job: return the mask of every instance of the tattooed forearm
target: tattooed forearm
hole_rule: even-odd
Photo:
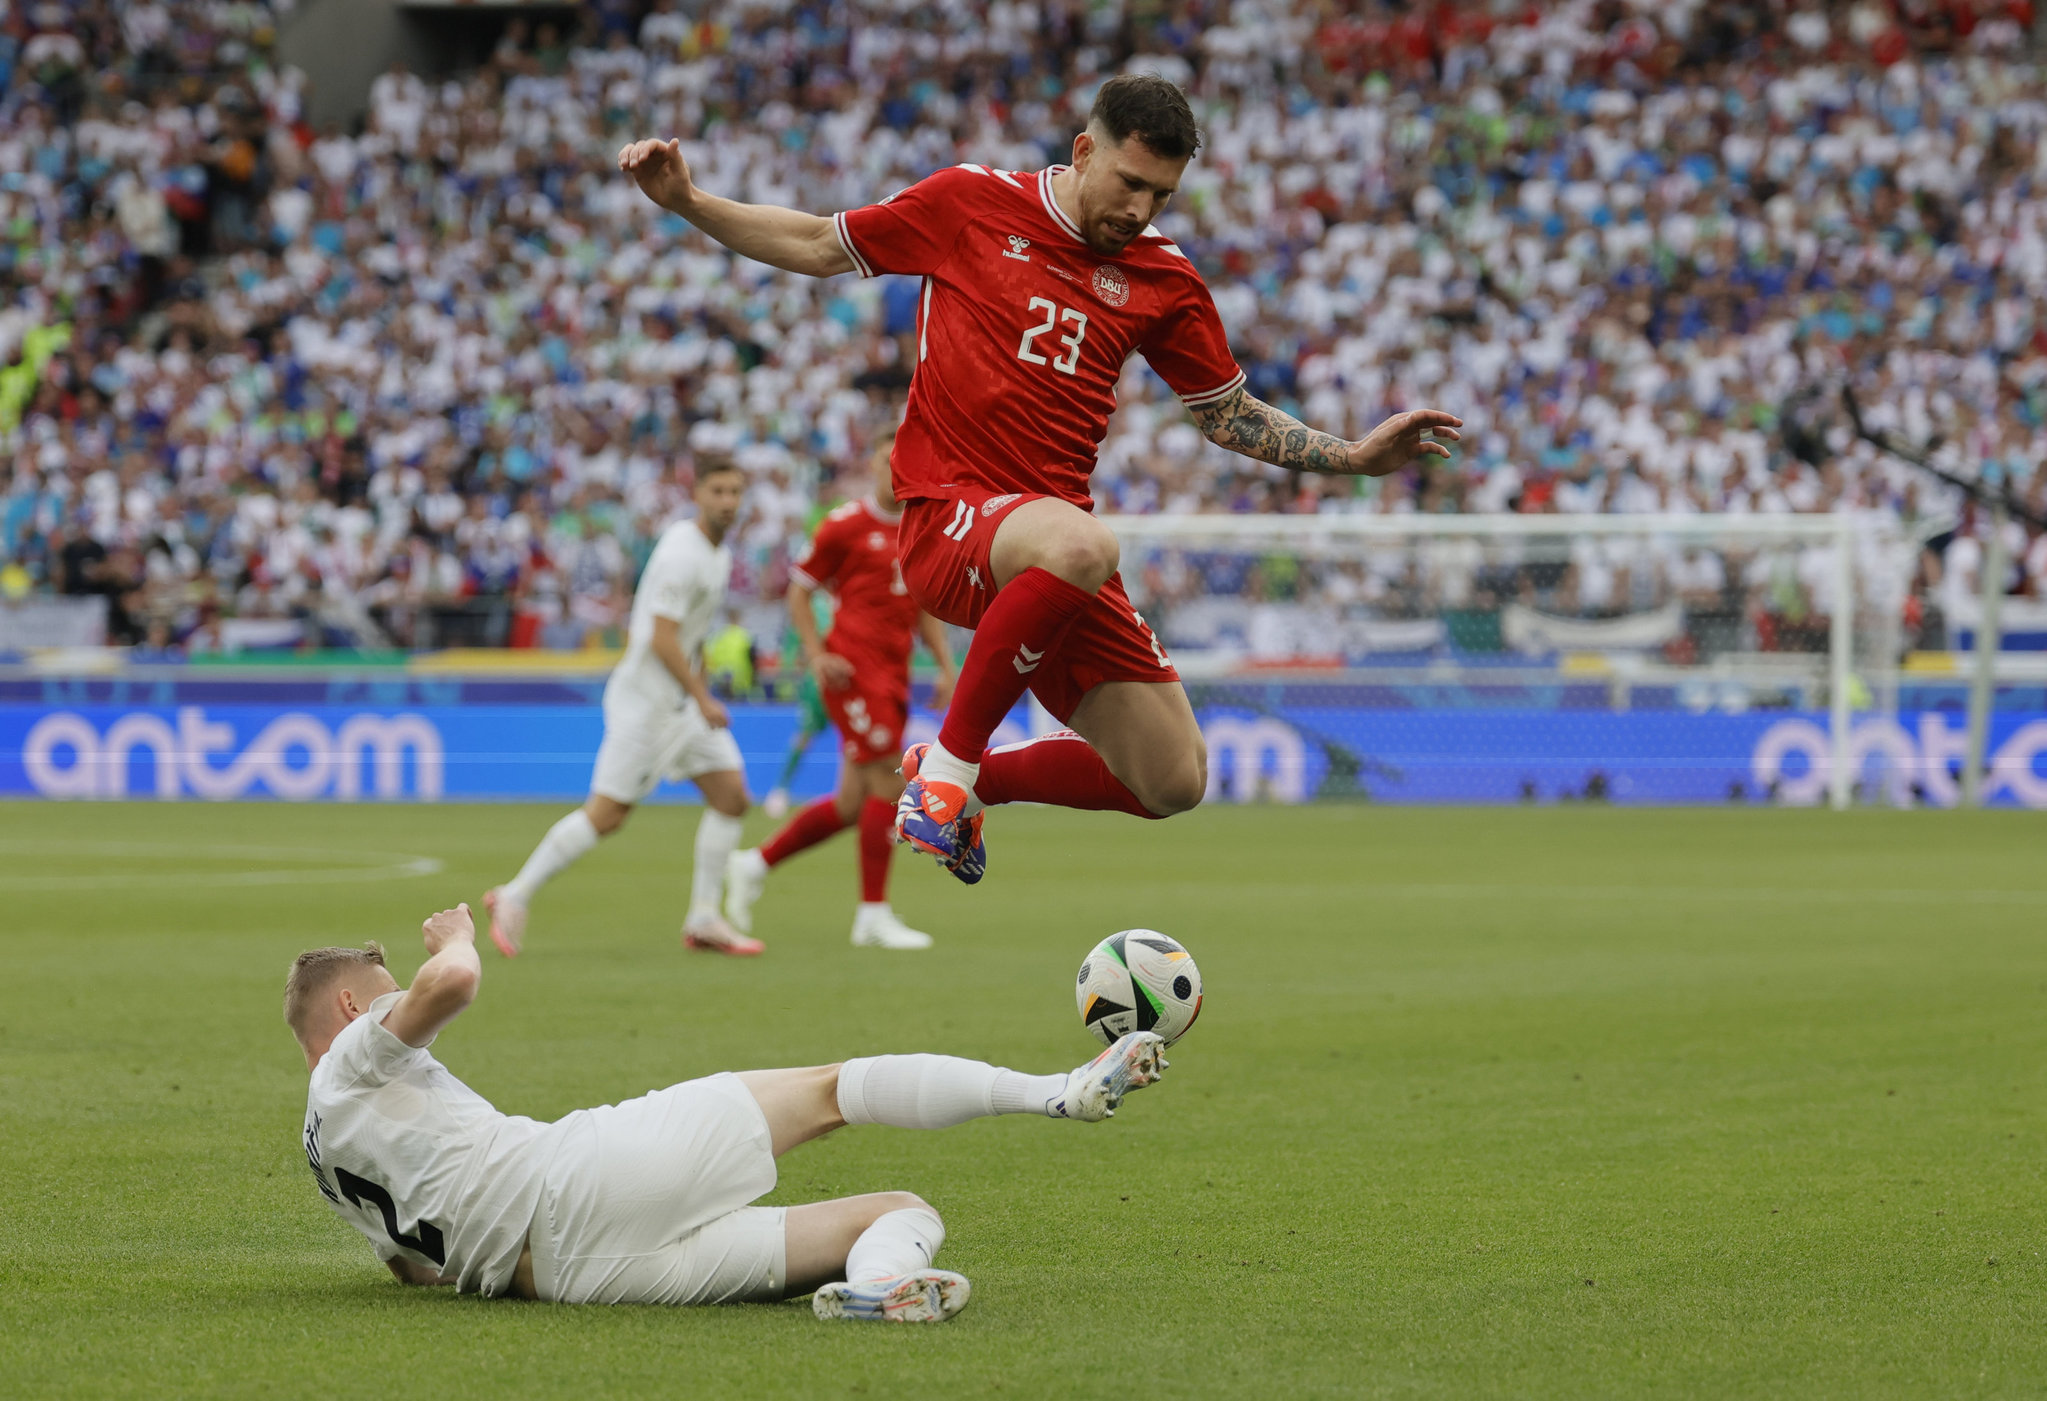
[[[1191,410],[1194,421],[1205,437],[1217,445],[1287,469],[1326,474],[1356,471],[1350,463],[1350,443],[1331,434],[1313,430],[1240,388],[1221,401]]]

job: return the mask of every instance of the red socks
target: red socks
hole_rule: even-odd
[[[1039,802],[1074,809],[1119,811],[1156,821],[1157,817],[1109,769],[1098,753],[1074,731],[1064,729],[1021,744],[1003,746],[984,755],[975,793],[986,806],[1019,801]]]
[[[857,817],[862,898],[867,904],[885,901],[894,844],[894,804],[871,798],[865,801]],[[823,842],[849,825],[840,818],[833,796],[827,795],[806,805],[759,848],[764,861],[771,868],[802,851]]]
[[[886,901],[889,870],[895,843],[895,806],[879,799],[869,798],[864,803],[858,818],[862,902],[877,903]]]
[[[827,839],[843,829],[847,824],[838,814],[833,796],[827,795],[803,807],[779,830],[764,843],[760,849],[763,859],[770,868],[792,856]]]
[[[983,615],[962,669],[938,739],[946,752],[966,763],[981,762],[990,736],[1025,692],[1042,661],[1055,651],[1094,596],[1044,569],[1033,567],[1016,576],[998,593]]]

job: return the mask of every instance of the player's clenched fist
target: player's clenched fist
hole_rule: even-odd
[[[423,938],[429,954],[436,954],[454,942],[474,942],[475,930],[469,907],[465,902],[453,909],[440,911],[429,917],[423,924]]]
[[[823,689],[835,691],[844,689],[852,684],[855,678],[856,670],[851,660],[834,652],[822,652],[811,662],[811,671]]]
[[[632,177],[647,196],[657,204],[667,209],[679,211],[693,191],[689,167],[680,152],[679,140],[648,139],[630,143],[621,149],[617,158],[620,170]]]
[[[1432,455],[1447,458],[1451,456],[1447,443],[1460,440],[1461,419],[1441,410],[1416,410],[1392,416],[1383,422],[1365,439],[1351,445],[1348,453],[1351,470],[1357,474],[1374,477],[1382,476],[1402,468],[1418,456]]]

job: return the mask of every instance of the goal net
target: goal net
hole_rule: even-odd
[[[1899,622],[1916,545],[1876,515],[1320,515],[1106,516],[1122,541],[1125,585],[1186,679],[1210,746],[1210,798],[1241,801],[1325,798],[1448,802],[1951,803],[1965,740],[1959,716],[1900,709],[1898,661],[1907,643]]]

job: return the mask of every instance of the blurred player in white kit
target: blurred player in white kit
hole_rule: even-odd
[[[697,831],[690,901],[682,933],[686,947],[737,955],[758,955],[764,945],[731,929],[720,912],[724,871],[738,843],[749,802],[740,752],[729,728],[729,711],[709,690],[700,650],[723,609],[732,562],[724,540],[736,520],[746,487],[743,472],[726,457],[703,457],[697,463],[693,493],[698,515],[664,529],[638,583],[631,612],[627,650],[608,680],[603,697],[604,730],[586,803],[554,824],[513,879],[485,894],[492,940],[507,958],[521,952],[531,898],[542,886],[613,833],[664,778],[691,780],[707,803]]]
[[[477,995],[481,969],[467,905],[431,916],[422,927],[429,958],[401,991],[377,947],[312,949],[295,959],[286,987],[284,1014],[311,1072],[302,1143],[319,1192],[402,1282],[571,1303],[703,1304],[789,1298],[812,1292],[817,1317],[907,1322],[943,1322],[967,1302],[968,1280],[931,1266],[946,1230],[932,1207],[910,1192],[873,1193],[788,1207],[750,1205],[774,1186],[781,1154],[848,1123],[934,1129],[1009,1112],[1097,1122],[1165,1069],[1158,1035],[1135,1031],[1074,1071],[1037,1077],[947,1055],[882,1055],[816,1067],[721,1074],[670,1086],[615,1105],[577,1111],[551,1124],[502,1114],[443,1067],[425,1048]]]

